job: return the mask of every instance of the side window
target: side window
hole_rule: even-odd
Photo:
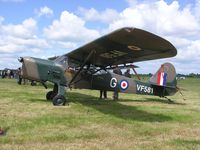
[[[104,70],[99,70],[99,71],[94,74],[94,75],[107,74],[108,72]]]
[[[66,56],[61,62],[61,64],[64,68],[65,70],[68,66],[68,62]]]

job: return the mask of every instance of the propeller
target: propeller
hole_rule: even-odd
[[[21,56],[20,58],[19,56],[18,61],[22,63],[23,62],[23,58]]]

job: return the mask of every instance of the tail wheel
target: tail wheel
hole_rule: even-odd
[[[62,95],[57,95],[53,98],[53,102],[52,100],[54,106],[61,106],[65,105],[66,101],[65,97]]]
[[[46,99],[49,100],[53,100],[53,98],[58,94],[53,91],[49,91],[46,95]]]

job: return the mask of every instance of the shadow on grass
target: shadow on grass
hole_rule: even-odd
[[[140,103],[148,102],[159,103],[170,104],[181,105],[185,105],[187,104],[183,103],[176,102],[172,100],[171,102],[166,99],[161,98],[157,98],[153,97],[155,98],[145,98],[142,100],[138,100],[124,99],[118,101],[125,102],[142,102]]]
[[[172,120],[172,117],[166,115],[160,114],[156,114],[141,110],[136,106],[132,106],[124,105],[118,102],[124,102],[128,101],[133,102],[153,102],[168,103],[168,102],[158,98],[145,98],[145,100],[130,100],[128,99],[116,101],[110,100],[101,100],[96,97],[89,95],[79,93],[75,92],[68,92],[65,97],[66,97],[68,102],[79,103],[85,106],[93,108],[105,114],[108,114],[118,118],[125,119],[140,121],[151,122],[163,122]],[[47,103],[48,102],[52,103],[51,101],[47,101],[44,96],[44,98],[36,98],[38,99],[32,98],[28,99],[28,101],[33,102],[43,102]],[[174,104],[178,104],[180,103],[176,103]]]
[[[145,102],[145,101],[148,102],[157,102],[169,104],[180,105],[187,105],[185,103],[181,103],[173,101],[173,98],[172,101],[168,101],[167,99],[161,98],[163,99],[159,98],[144,98],[146,99],[142,101]]]
[[[88,95],[74,92],[71,92],[67,93],[68,97],[68,101],[71,102],[75,103],[79,103],[85,106],[93,108],[105,114],[108,114],[118,118],[132,120],[150,122],[160,122],[169,121],[173,119],[169,116],[161,114],[155,114],[142,110],[139,109],[135,106],[130,106],[124,105],[116,101],[106,100],[98,100],[98,98]]]
[[[33,98],[27,99],[28,101],[33,102],[46,102],[44,103],[48,102],[52,102],[51,103],[53,102],[50,100],[46,100],[45,97],[43,98]]]

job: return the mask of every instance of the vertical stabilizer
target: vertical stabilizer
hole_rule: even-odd
[[[176,87],[176,71],[174,66],[170,63],[166,63],[162,64],[158,71],[150,78],[149,82],[154,85],[161,86],[172,87]]]

